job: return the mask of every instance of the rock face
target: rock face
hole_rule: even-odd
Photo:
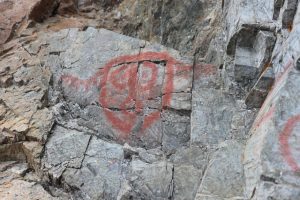
[[[43,21],[45,19],[51,15],[58,3],[58,0],[28,0],[22,1],[8,0],[0,1],[0,45],[6,42],[12,38],[16,34],[20,33],[25,28],[29,26],[31,20],[39,22]]]
[[[53,83],[49,100],[57,110],[55,114],[56,124],[45,147],[43,162],[45,166],[44,171],[55,180],[62,179],[61,183],[70,188],[77,188],[78,197],[98,199],[116,199],[122,185],[126,183],[131,190],[138,192],[133,195],[151,199],[171,197],[173,184],[173,164],[165,158],[165,154],[175,153],[177,148],[188,146],[190,135],[189,127],[191,104],[192,72],[192,62],[191,58],[180,56],[176,51],[124,36],[103,29],[97,30],[89,27],[85,32],[74,29],[65,30],[42,37],[33,44],[26,47],[29,52],[33,51],[36,44],[47,44],[42,54],[45,65],[50,67],[53,74]],[[158,158],[146,162],[137,155],[125,155],[122,144],[128,143],[133,148],[156,149]],[[156,156],[146,152],[146,156]],[[122,174],[127,175],[122,178]]]
[[[255,17],[250,17],[249,12],[240,11],[237,16],[240,20],[238,22],[228,18],[228,24],[232,24],[239,29],[238,33],[229,30],[228,34],[233,36],[227,47],[227,53],[235,64],[240,61],[241,46],[248,51],[250,45],[254,44],[249,41],[259,41],[261,31],[268,37],[276,37],[276,44],[272,45],[271,41],[266,43],[260,42],[260,49],[265,49],[265,59],[261,60],[259,65],[263,66],[258,79],[256,83],[247,96],[246,101],[247,105],[251,107],[259,107],[264,102],[252,127],[249,133],[251,137],[246,143],[244,155],[244,167],[245,181],[244,198],[249,199],[297,199],[300,197],[298,180],[299,182],[298,170],[299,160],[297,156],[297,126],[299,110],[298,96],[299,74],[297,68],[297,60],[299,57],[299,36],[298,15],[296,12],[298,5],[298,1],[262,1],[253,3],[260,6],[253,7],[250,2],[240,1],[241,9],[249,9],[250,13],[255,12]],[[238,65],[229,63],[227,69],[234,69],[234,75],[240,76],[240,73],[236,74]],[[254,55],[244,58],[251,64]],[[246,36],[247,34],[254,38],[245,43]],[[228,14],[235,6],[228,6]],[[253,77],[251,72],[247,74],[247,78]],[[263,8],[261,11],[255,8]],[[260,53],[256,55],[264,56]],[[265,98],[267,93],[269,93],[266,99]]]
[[[219,145],[219,150],[215,152],[211,159],[200,186],[195,199],[222,199],[226,198],[231,199],[243,199],[243,187],[244,183],[243,176],[243,170],[242,159],[243,147],[238,143],[234,141],[227,141]],[[226,174],[226,176],[223,175]]]
[[[247,179],[245,192],[249,196],[253,195],[257,199],[275,198],[286,199],[296,199],[300,197],[299,186],[299,177],[298,173],[299,167],[299,160],[297,146],[297,133],[299,117],[299,99],[298,94],[299,86],[299,72],[297,69],[297,60],[299,57],[299,38],[298,36],[300,28],[297,24],[299,23],[299,12],[295,15],[293,28],[290,33],[285,28],[286,12],[291,12],[288,10],[292,0],[285,3],[282,9],[283,14],[282,19],[282,33],[278,35],[278,40],[273,54],[274,56],[272,64],[275,71],[275,82],[259,114],[254,126],[251,131],[253,135],[246,146],[245,157],[245,171]],[[253,193],[254,188],[256,188],[256,192]],[[292,2],[295,6],[296,1]],[[293,17],[289,19],[293,21]]]
[[[152,1],[136,0],[110,1],[102,0],[10,1],[0,1],[0,184],[0,194],[2,199],[74,199],[83,200],[110,199],[125,200],[129,199],[216,200],[250,199],[265,200],[273,199],[294,200],[300,199],[298,134],[300,129],[299,121],[300,25],[300,13],[297,0],[271,0],[177,1]]]

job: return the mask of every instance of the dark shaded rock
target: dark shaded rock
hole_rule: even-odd
[[[79,0],[60,0],[58,10],[57,8],[57,12],[59,15],[74,14],[78,12],[78,6],[77,1]]]
[[[286,5],[282,15],[282,28],[283,28],[287,29],[292,30],[293,26],[293,23],[295,15],[297,10],[298,4],[298,0],[288,0],[285,2],[285,6]]]
[[[40,0],[35,4],[31,10],[29,15],[28,18],[37,22],[41,22],[50,16],[54,14],[54,10],[56,9],[58,5],[58,1],[56,0]]]
[[[273,85],[275,78],[275,76],[272,68],[270,67],[266,69],[260,77],[255,85],[248,94],[246,98],[245,102],[248,108],[260,108],[262,105]]]

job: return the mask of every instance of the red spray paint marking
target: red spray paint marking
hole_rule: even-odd
[[[280,72],[279,76],[276,78],[275,85],[280,83],[282,82],[284,77],[292,70],[293,62],[293,60],[290,60],[286,65],[284,68],[284,70],[281,74]]]
[[[275,110],[275,106],[272,106],[269,110],[268,112],[267,112],[258,119],[255,121],[257,122],[255,122],[253,127],[256,129],[260,127],[260,126],[268,121],[273,117]]]
[[[99,102],[104,109],[105,116],[112,125],[115,128],[124,133],[123,137],[127,138],[133,129],[138,117],[138,113],[143,109],[143,99],[139,99],[138,93],[151,92],[157,80],[158,72],[155,63],[148,61],[161,61],[166,62],[165,73],[165,79],[162,91],[163,95],[162,100],[162,108],[169,106],[171,101],[173,89],[173,82],[174,74],[181,69],[182,72],[193,68],[190,66],[184,65],[173,58],[167,53],[147,52],[136,55],[121,56],[113,59],[106,64],[102,70],[100,70],[90,78],[86,80],[82,80],[76,77],[69,75],[62,76],[62,81],[75,88],[83,87],[87,90],[93,86],[97,86],[101,89],[99,97]],[[108,93],[112,86],[114,90],[121,92],[124,91],[129,94],[125,100],[120,100],[121,104],[119,107],[120,112],[115,112],[109,109],[112,101]],[[151,76],[148,82],[139,84],[137,75],[138,73],[138,63],[143,61],[143,66],[151,71]],[[160,116],[160,111],[155,111],[144,117],[142,130],[149,128]],[[128,110],[132,101],[135,101],[135,111]],[[101,78],[100,84],[99,82],[100,76]]]
[[[209,64],[206,64],[202,63],[204,64],[199,64],[195,66],[194,77],[195,79],[199,79],[201,77],[212,76],[216,74],[217,72],[217,67],[213,65]]]
[[[292,69],[293,63],[291,59],[286,65],[285,64],[284,70],[277,78],[272,88],[262,106],[260,110],[260,113],[265,112],[266,109],[270,102],[277,94],[279,90],[278,89],[278,88],[286,76]],[[269,110],[258,119],[255,122],[253,127],[256,129],[260,127],[261,125],[269,120],[273,117],[275,110],[275,106],[273,105]]]
[[[291,71],[292,67],[292,60],[290,61],[285,65],[284,70],[282,73],[280,73],[278,77],[277,77],[273,86],[267,97],[262,106],[261,109],[263,111],[273,98],[276,94],[277,96],[278,89],[277,89],[280,85],[284,79],[285,76]]]
[[[291,152],[291,149],[288,141],[292,134],[293,130],[297,124],[298,123],[300,123],[300,114],[289,119],[286,124],[283,130],[280,134],[279,136],[280,148],[282,154],[284,158],[293,171],[300,171],[300,168],[293,156]]]

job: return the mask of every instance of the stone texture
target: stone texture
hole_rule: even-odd
[[[128,16],[129,23],[122,27],[122,31],[124,34],[152,41],[158,42],[164,45],[175,49],[179,49],[183,52],[191,55],[196,52],[199,56],[204,57],[207,49],[217,27],[221,10],[221,2],[215,1],[195,1],[191,0],[185,1],[162,1],[162,0],[153,2],[142,0],[136,1],[126,0],[121,3],[119,10],[122,15]]]
[[[67,126],[74,126],[73,121],[79,130],[88,130],[100,137],[112,138],[120,143],[125,141],[131,145],[150,148],[160,146],[162,142],[161,138],[166,138],[168,134],[165,130],[166,123],[161,122],[165,120],[159,115],[163,108],[168,108],[178,110],[187,110],[187,113],[191,108],[191,91],[192,75],[191,71],[192,63],[190,58],[181,57],[176,51],[157,45],[152,45],[142,41],[117,34],[103,29],[98,30],[89,28],[83,32],[76,29],[65,30],[52,35],[52,39],[49,37],[37,42],[49,44],[45,51],[45,63],[50,66],[54,76],[53,95],[49,98],[57,99],[56,93],[62,93],[66,102],[65,111],[72,105],[72,115],[60,122]],[[189,128],[185,124],[186,128],[178,132],[182,137],[174,147],[186,144],[189,140]],[[28,45],[28,51],[34,51],[35,45]],[[175,126],[177,122],[170,121],[168,126]],[[137,62],[128,66],[125,62]],[[117,82],[117,78],[125,79],[123,81]],[[84,108],[84,112],[79,108],[76,104]],[[80,115],[79,119],[72,117]],[[91,53],[91,46],[95,47]],[[138,80],[136,87],[134,81]],[[58,44],[56,39],[61,40]],[[48,58],[48,54],[53,55]],[[124,75],[121,70],[125,70]],[[174,69],[176,74],[172,74]]]
[[[14,180],[7,184],[5,184],[0,186],[0,190],[1,198],[9,200],[10,199],[22,199],[26,200],[35,199],[37,200],[40,199],[51,200],[58,199],[60,198],[53,197],[45,191],[41,185],[38,185],[32,182],[28,182],[20,180]]]
[[[255,122],[251,132],[253,135],[246,146],[245,157],[246,193],[248,197],[252,195],[257,199],[277,198],[279,196],[285,199],[297,199],[299,187],[297,181],[298,177],[297,173],[299,162],[296,155],[297,151],[294,145],[297,139],[298,105],[298,80],[299,72],[294,68],[296,61],[291,59],[291,56],[299,53],[298,46],[299,40],[295,38],[300,28],[296,27],[287,39],[279,45],[290,47],[287,50],[277,49],[276,55],[273,65],[276,70],[276,81]],[[296,185],[291,187],[291,183]],[[254,188],[256,188],[254,193]]]
[[[219,143],[232,138],[237,138],[240,140],[247,140],[247,132],[250,128],[255,111],[248,111],[243,102],[237,101],[234,95],[221,88],[222,81],[219,77],[219,73],[216,66],[208,65],[198,65],[199,69],[195,68],[194,81],[194,88],[192,94],[191,132],[191,140],[192,144],[195,144],[208,147],[214,149],[218,146]]]
[[[29,54],[22,46],[22,42],[29,42],[35,39],[30,37],[21,41],[16,40],[9,43],[4,46],[4,52],[7,48],[13,50],[15,54],[2,55],[1,62],[2,69],[1,76],[1,80],[10,80],[1,85],[0,90],[1,98],[0,96],[1,107],[0,130],[2,149],[6,149],[5,152],[10,152],[9,154],[5,153],[3,155],[3,159],[8,160],[24,160],[25,156],[29,164],[29,165],[37,171],[39,171],[40,165],[40,156],[43,149],[43,145],[47,139],[50,130],[53,124],[53,118],[52,113],[47,107],[48,101],[47,97],[49,84],[51,75],[49,70],[41,65],[40,61],[34,56]],[[25,141],[29,141],[29,143],[21,143]]]
[[[116,144],[111,144],[107,142],[97,139],[93,138],[90,143],[87,150],[84,155],[84,159],[82,162],[81,166],[77,166],[77,169],[72,167],[67,169],[62,176],[67,187],[79,189],[75,193],[77,192],[80,197],[84,199],[97,199],[101,198],[106,199],[115,199],[120,189],[121,181],[121,163],[124,156],[123,151],[121,146]]]
[[[212,156],[196,196],[196,199],[243,199],[243,187],[244,183],[243,174],[243,167],[242,160],[243,146],[235,141],[227,141],[220,144],[219,148]]]
[[[282,13],[282,28],[289,29],[290,31],[293,27],[293,21],[297,10],[298,4],[298,0],[291,0],[284,2],[283,9],[284,7],[284,11]]]
[[[51,127],[51,134],[40,139],[47,142],[43,151],[41,163],[45,180],[64,187],[76,198],[83,199],[110,199],[132,197],[165,199],[172,196],[174,188],[177,188],[174,195],[183,198],[181,191],[187,194],[192,191],[191,196],[195,195],[200,179],[195,176],[188,181],[196,184],[194,188],[188,190],[188,185],[180,183],[184,178],[186,168],[191,169],[193,175],[201,175],[203,168],[199,169],[191,164],[187,165],[182,169],[179,165],[175,175],[173,163],[164,159],[166,155],[175,153],[178,148],[188,147],[190,139],[190,120],[193,58],[180,55],[177,51],[155,44],[125,36],[102,29],[87,28],[87,30],[69,29],[56,32],[39,33],[36,40],[25,46],[26,51],[33,55],[39,56],[43,64],[49,68],[52,74],[51,83],[48,90],[48,103],[53,107],[50,114],[55,120],[55,124],[43,124],[41,131]],[[35,159],[39,156],[29,147],[26,153]],[[38,140],[33,132],[30,138]],[[47,113],[47,109],[44,113],[37,113],[37,117]],[[39,124],[32,117],[33,124]],[[121,147],[126,142],[127,148]]]
[[[268,67],[262,74],[255,85],[254,86],[248,94],[245,100],[245,102],[249,109],[250,108],[260,108],[263,104],[274,82],[275,77],[274,73],[273,68]]]
[[[173,181],[172,177],[173,171],[173,166],[169,163],[165,161],[157,162],[152,164],[148,164],[143,162],[139,160],[133,160],[131,164],[131,168],[130,173],[131,177],[130,182],[132,182],[132,186],[134,191],[136,191],[134,198],[141,199],[166,199],[171,198],[172,194],[173,186]]]
[[[251,47],[251,43],[255,40],[255,33],[257,33],[256,25],[259,27],[266,27],[266,29],[271,28],[275,25],[272,24],[272,17],[274,6],[274,2],[266,0],[261,1],[257,0],[249,2],[245,0],[240,0],[236,1],[227,1],[224,8],[226,13],[225,16],[225,23],[227,35],[228,35],[227,40],[227,52],[230,56],[235,52],[235,48],[237,43],[241,44],[242,46]]]
[[[0,2],[0,41],[0,45],[5,43],[14,37],[14,35],[24,29],[28,24],[28,20],[41,21],[50,16],[54,9],[57,4],[56,0],[53,1],[49,0],[32,0],[20,1],[10,0],[6,0]]]
[[[202,179],[203,175],[208,163],[209,157],[206,149],[195,146],[191,146],[187,148],[186,147],[182,148],[173,155],[172,155],[170,160],[174,163],[174,186],[173,199],[194,199],[196,195],[197,191]]]
[[[212,89],[202,89],[200,93],[193,92],[193,109],[191,123],[192,130],[191,137],[191,141],[194,143],[199,143],[203,145],[216,145],[221,142],[229,138],[230,130],[231,127],[230,124],[232,121],[233,115],[235,111],[233,99],[225,95],[220,91]]]
[[[83,156],[87,148],[89,140],[90,140],[90,136],[86,135],[83,134],[77,131],[72,131],[65,129],[61,127],[56,127],[53,131],[53,132],[47,143],[47,145],[45,151],[45,157],[47,165],[51,165],[56,166],[65,162],[71,161],[71,163],[73,159],[83,159]]]
[[[39,178],[35,178],[34,175],[30,177],[29,174],[30,174],[29,169],[27,163],[19,163],[16,161],[9,161],[0,163],[0,190],[1,198],[10,200],[11,199],[24,199],[29,200],[34,199],[39,200],[37,199],[62,200],[69,199],[68,195],[60,190],[60,196],[58,197],[53,194],[49,194],[43,187],[41,183]]]
[[[235,67],[234,72],[236,81],[241,82],[246,85],[247,84],[253,84],[257,80],[259,76],[266,68],[269,64],[274,45],[275,39],[272,33],[267,31],[261,31],[257,33],[254,43],[252,44],[245,43],[248,45],[250,45],[250,47],[243,44],[237,44],[235,56]]]
[[[0,2],[0,87],[0,186],[1,198],[10,199],[165,199],[208,199],[212,200],[235,199],[280,199],[293,200],[299,199],[299,154],[298,150],[299,92],[299,27],[300,17],[297,0],[248,1],[244,0],[204,1],[146,1],[142,0],[102,1],[89,0],[25,1],[17,3],[12,0]]]

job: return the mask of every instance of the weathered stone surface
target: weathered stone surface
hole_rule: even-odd
[[[246,0],[239,0],[237,1],[227,1],[227,5],[225,7],[226,14],[225,23],[227,35],[227,53],[230,55],[234,54],[237,42],[238,43],[243,46],[250,47],[254,47],[250,45],[255,40],[255,36],[258,30],[254,27],[266,27],[270,29],[273,25],[272,22],[272,18],[274,6],[274,2],[266,0],[261,1],[259,0],[255,0],[250,2]],[[248,24],[251,28],[246,28]]]
[[[289,29],[289,30],[293,29],[293,21],[297,10],[298,4],[298,0],[289,0],[284,2],[283,9],[284,9],[282,13],[282,28]]]
[[[78,6],[77,2],[79,1],[73,0],[61,0],[57,11],[58,13],[58,14],[62,15],[71,14],[77,13],[78,10]]]
[[[130,182],[132,183],[133,191],[137,191],[134,194],[136,199],[167,199],[172,196],[173,184],[172,176],[173,172],[173,168],[172,164],[165,161],[158,162],[151,164],[145,163],[139,160],[133,160],[131,164],[130,177],[131,175]]]
[[[196,168],[191,165],[181,165],[177,167],[174,167],[174,185],[175,183],[174,191],[174,195],[173,193],[174,198],[179,200],[184,199],[194,199],[198,188],[201,181],[201,178],[203,171],[200,170]]]
[[[299,116],[299,27],[300,17],[297,0],[249,1],[244,0],[226,1],[163,1],[125,0],[121,1],[67,0],[54,1],[42,0],[16,3],[12,1],[0,2],[0,33],[4,41],[13,40],[0,46],[0,190],[7,199],[34,199],[33,194],[46,199],[171,199],[208,199],[212,200],[235,199],[274,199],[299,200],[299,192],[298,126]],[[143,39],[149,42],[118,34],[101,28],[103,27]],[[257,111],[253,107],[262,109],[253,123]],[[178,50],[152,43],[155,41]]]
[[[84,159],[81,165],[76,168],[68,168],[62,175],[65,183],[70,189],[75,188],[75,193],[77,192],[80,197],[84,199],[116,199],[121,186],[122,177],[121,175],[122,169],[121,162],[124,157],[123,153],[122,146],[115,144],[111,144],[107,142],[94,138],[93,138],[90,143],[87,150],[84,155]]]
[[[212,157],[205,173],[202,181],[196,196],[196,199],[202,200],[203,199],[243,199],[243,187],[244,183],[243,174],[243,167],[242,160],[243,146],[235,141],[226,141],[220,145],[218,150]]]
[[[272,198],[287,199],[299,199],[299,193],[298,170],[299,162],[298,151],[296,146],[298,137],[297,132],[298,128],[299,102],[299,73],[295,68],[297,55],[299,54],[299,27],[297,22],[298,18],[293,19],[296,25],[291,33],[286,35],[278,40],[274,52],[273,66],[275,73],[275,82],[255,121],[251,131],[252,136],[247,144],[244,156],[244,165],[246,181],[245,193],[247,198],[251,197],[254,199],[268,199]]]
[[[207,151],[196,146],[191,146],[187,148],[182,148],[172,155],[170,160],[174,163],[174,186],[173,199],[194,199],[196,195],[197,191],[202,179],[202,177],[207,166],[209,158]]]
[[[26,157],[26,159],[32,169],[33,169],[38,173],[40,173],[40,167],[41,161],[40,161],[43,149],[43,146],[38,142],[33,141],[29,141],[27,142],[23,142],[22,147],[24,153]]]
[[[259,108],[261,107],[269,92],[274,82],[275,77],[273,69],[274,68],[268,67],[262,74],[255,85],[254,86],[248,94],[245,100],[245,102],[248,108]]]
[[[245,161],[246,189],[247,196],[255,195],[257,199],[261,198],[275,197],[279,195],[288,197],[289,195],[293,200],[294,188],[292,187],[288,187],[287,184],[291,183],[298,185],[295,181],[298,177],[296,172],[298,168],[298,161],[296,156],[297,152],[295,146],[297,138],[297,114],[298,110],[297,105],[297,101],[298,97],[296,97],[298,87],[296,85],[298,84],[297,73],[291,71],[284,81],[281,85],[275,85],[275,88],[267,100],[267,104],[263,108],[256,121],[252,130],[253,135],[248,142],[245,153]],[[261,196],[263,191],[267,191],[268,195]],[[278,113],[284,112],[290,113],[282,116]],[[264,187],[270,182],[271,182],[267,189]],[[290,95],[292,94],[297,99],[293,99]],[[292,101],[287,101],[287,98],[291,98]],[[278,190],[274,188],[286,188]],[[253,191],[256,186],[256,192]],[[287,91],[285,92],[279,92],[280,91]],[[273,184],[275,181],[276,185]]]
[[[193,108],[191,122],[192,133],[191,134],[191,139],[192,143],[198,143],[204,145],[216,145],[221,142],[229,139],[231,126],[230,125],[232,121],[233,115],[236,111],[234,99],[228,95],[222,93],[222,91],[213,89],[203,89],[199,92],[193,91]]]
[[[217,1],[192,1],[194,0],[182,1],[178,0],[172,1],[156,1],[154,2],[142,0],[137,1],[125,0],[119,6],[118,10],[123,17],[125,15],[130,23],[125,24],[122,28],[122,32],[126,35],[137,37],[148,40],[158,42],[164,45],[175,49],[179,49],[183,52],[191,55],[196,52],[199,56],[204,57],[208,48],[209,44],[215,33],[215,29],[220,21],[219,18],[221,11],[221,2]]]
[[[4,160],[21,160],[25,157],[31,167],[38,171],[40,167],[40,156],[43,150],[43,146],[52,127],[53,123],[52,111],[46,108],[48,101],[48,88],[51,76],[50,72],[47,68],[42,66],[39,60],[34,55],[30,55],[22,46],[22,41],[13,41],[5,45],[10,49],[14,49],[15,54],[3,55],[1,61],[2,71],[1,78],[6,79],[9,77],[10,81],[0,87],[1,116],[0,127],[1,143],[3,144],[2,149],[6,149],[2,155]],[[30,42],[32,38],[27,40],[25,38],[24,42]],[[21,143],[24,141],[29,141],[27,142]]]
[[[8,40],[12,39],[15,34],[18,33],[26,27],[28,23],[28,19],[37,21],[41,21],[51,15],[54,9],[57,4],[57,0],[28,0],[22,1],[10,0],[0,1],[0,45],[5,44]]]
[[[246,85],[249,84],[253,84],[268,66],[270,62],[271,56],[273,50],[275,39],[272,32],[264,31],[259,31],[255,37],[255,41],[244,44],[237,44],[234,63],[235,61],[235,77],[236,81],[241,82]]]
[[[19,200],[24,199],[28,200],[35,199],[60,200],[69,199],[68,195],[61,191],[59,197],[57,197],[51,193],[50,195],[43,187],[40,179],[36,178],[30,177],[29,172],[28,174],[29,169],[27,163],[19,163],[16,161],[10,161],[6,162],[2,162],[0,165],[0,190],[1,198],[10,200],[11,199],[15,199]]]
[[[50,45],[45,49],[45,63],[52,69],[54,83],[53,94],[50,98],[56,99],[61,97],[54,95],[62,92],[67,104],[65,110],[78,104],[84,108],[84,113],[79,109],[71,109],[73,113],[68,120],[63,119],[62,123],[67,124],[72,121],[76,123],[77,128],[84,130],[80,126],[87,129],[100,137],[112,138],[121,143],[125,141],[134,146],[144,146],[150,148],[159,146],[163,143],[162,139],[169,137],[167,133],[163,136],[165,131],[163,119],[159,114],[166,108],[189,111],[191,107],[192,70],[192,59],[188,57],[181,57],[178,52],[158,45],[153,45],[142,41],[117,34],[103,29],[97,30],[89,27],[85,32],[74,29],[60,31],[45,39],[37,42]],[[186,128],[176,134],[182,135],[175,147],[185,145],[189,140],[189,128],[185,124]],[[28,51],[34,51],[36,45],[28,45]],[[80,119],[72,120],[73,116],[80,116]],[[174,126],[177,122],[170,121],[169,125]]]
[[[187,123],[177,123],[167,122],[163,122],[163,132],[162,145],[164,150],[169,151],[176,151],[176,150],[178,147],[187,146],[188,143],[190,139],[190,125]]]
[[[21,180],[14,180],[9,183],[2,185],[0,185],[0,190],[1,198],[9,200],[10,199],[22,199],[26,200],[37,199],[54,200],[58,200],[60,198],[53,197],[44,190],[42,186],[37,184],[33,182],[28,182]]]
[[[85,135],[82,133],[75,130],[71,131],[66,129],[62,127],[56,127],[47,143],[47,145],[45,151],[45,157],[47,165],[54,166],[56,166],[65,162],[69,162],[75,159],[81,159],[82,161],[85,152],[87,148],[90,137],[89,135]]]

